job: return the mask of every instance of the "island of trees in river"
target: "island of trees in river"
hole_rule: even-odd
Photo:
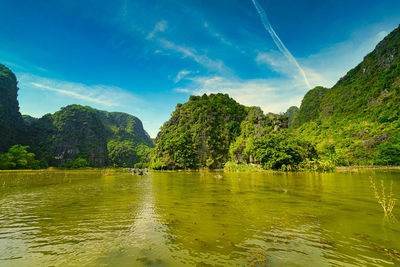
[[[311,90],[304,96],[300,108],[291,107],[283,114],[264,113],[259,107],[245,107],[225,94],[214,94],[199,96],[191,96],[187,103],[177,105],[171,117],[162,127],[155,140],[151,139],[144,129],[139,119],[126,113],[100,111],[86,106],[70,105],[53,114],[47,114],[39,119],[20,114],[17,96],[17,79],[10,69],[0,64],[0,154],[0,169],[45,168],[49,166],[70,168],[111,166],[116,167],[150,167],[154,169],[180,169],[217,168],[236,169],[257,168],[289,170],[304,169],[315,169],[328,170],[336,166],[363,165],[400,165],[400,26],[376,46],[375,50],[368,54],[360,64],[350,71],[331,88],[317,87]]]

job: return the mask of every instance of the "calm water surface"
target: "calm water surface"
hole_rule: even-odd
[[[383,185],[388,196],[392,187],[392,197],[400,199],[400,170],[364,170],[360,171],[327,173],[196,173],[184,172],[154,173],[143,177],[130,174],[100,171],[56,171],[0,172],[0,266],[400,266],[400,223],[393,217],[384,217],[383,209],[376,199],[371,180],[381,195]],[[400,221],[400,203],[393,209],[393,213]]]

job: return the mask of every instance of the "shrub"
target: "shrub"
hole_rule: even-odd
[[[309,143],[298,139],[292,135],[284,131],[280,131],[265,136],[253,142],[251,150],[257,163],[259,163],[266,169],[282,169],[282,166],[286,171],[289,165],[290,170],[294,168],[302,162],[306,160],[311,160],[317,157],[315,148]]]
[[[150,169],[159,170],[163,170],[167,168],[167,165],[165,164],[163,160],[159,159],[155,160],[157,161],[152,161],[149,167]]]
[[[0,169],[39,169],[40,167],[39,161],[35,159],[35,155],[34,153],[30,153],[28,152],[29,146],[15,145],[11,147],[7,153],[0,155]]]
[[[304,170],[327,171],[333,171],[335,168],[335,163],[331,160],[307,160],[299,164],[299,169]]]
[[[248,164],[238,163],[231,161],[227,161],[224,167],[225,172],[226,171],[258,171],[262,170],[260,165]]]
[[[373,162],[376,165],[400,165],[400,135],[398,135],[393,137],[388,141],[382,144],[378,145],[375,151]]]

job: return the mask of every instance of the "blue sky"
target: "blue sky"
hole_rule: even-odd
[[[57,111],[60,107],[75,103],[110,111],[122,111],[138,116],[151,136],[155,137],[161,125],[167,120],[177,104],[186,102],[190,94],[221,92],[228,93],[242,104],[261,106],[264,112],[282,112],[292,105],[299,105],[309,86],[331,86],[350,69],[358,64],[367,53],[372,50],[379,41],[400,24],[400,1],[396,0],[257,0],[126,0],[104,1],[99,0],[61,1],[0,0],[0,61],[15,72],[19,81],[19,97],[21,112],[37,117]],[[269,18],[262,20],[263,11]]]

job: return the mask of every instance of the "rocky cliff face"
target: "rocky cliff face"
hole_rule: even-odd
[[[292,127],[291,126],[295,117],[299,111],[299,108],[295,106],[291,106],[284,114],[287,118],[288,116],[288,127]]]
[[[100,119],[107,129],[107,147],[109,163],[113,166],[127,167],[131,167],[137,164],[150,162],[150,153],[153,147],[153,141],[144,129],[141,121],[136,117],[129,114],[118,112],[110,112],[95,110]]]
[[[55,165],[65,164],[69,160],[74,160],[79,157],[86,159],[91,166],[103,166],[107,165],[107,158],[106,131],[105,127],[92,108],[75,105],[71,105],[64,108],[52,115],[49,114],[38,120],[33,122],[31,126],[32,139],[31,144],[33,151],[40,157],[44,157],[48,158],[50,164]]]
[[[121,140],[133,140],[137,143],[141,143],[147,145],[151,147],[153,146],[153,142],[147,132],[144,130],[142,122],[136,117],[126,113],[118,112],[110,112],[95,110],[100,119],[109,131],[108,138],[112,139]]]
[[[106,129],[92,108],[76,105],[72,105],[61,109],[61,110],[53,115],[53,123],[57,130],[57,131],[53,138],[52,150],[56,159],[61,163],[65,163],[68,158],[75,158],[79,157],[86,158],[91,166],[103,166],[107,165]]]
[[[325,97],[326,92],[330,89],[322,87],[315,87],[315,88],[307,92],[302,101],[301,107],[300,108],[295,116],[292,120],[291,126],[297,127],[307,122],[319,119],[321,110],[321,104],[324,97]]]
[[[2,64],[0,64],[0,153],[6,152],[12,145],[19,143],[21,138],[20,134],[23,127],[23,122],[22,117],[19,111],[19,104],[17,99],[18,93],[17,81],[15,76],[13,72]]]
[[[133,167],[135,163],[144,162],[148,161],[149,154],[152,146],[152,141],[144,129],[140,120],[134,116],[124,113],[112,113],[78,105],[70,105],[53,114],[48,114],[37,120],[26,117],[26,124],[29,125],[30,139],[30,144],[34,152],[40,158],[45,158],[50,165],[57,166],[65,164],[69,160],[74,160],[78,158],[85,158],[91,166],[120,166]]]
[[[284,115],[275,114],[273,113],[268,113],[267,115],[271,122],[274,130],[285,129],[289,128],[288,127],[288,117]]]

